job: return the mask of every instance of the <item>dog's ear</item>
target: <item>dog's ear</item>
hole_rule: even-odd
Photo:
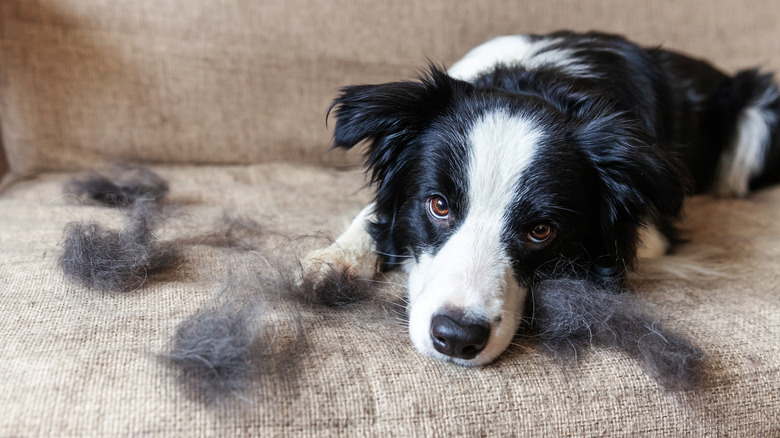
[[[472,87],[468,83],[454,79],[435,66],[431,66],[429,72],[418,81],[406,81],[372,85],[362,85],[345,87],[334,101],[329,112],[333,112],[336,118],[336,124],[334,132],[334,147],[349,149],[364,140],[368,140],[368,150],[366,156],[366,163],[371,172],[373,182],[383,183],[385,179],[406,166],[413,157],[410,148],[415,148],[415,139],[435,117],[443,112],[450,104],[456,93],[468,92]]]
[[[334,101],[329,112],[335,114],[334,147],[349,149],[363,141],[367,141],[366,164],[371,176],[371,182],[378,185],[376,192],[376,219],[369,229],[376,242],[378,250],[389,255],[382,257],[384,266],[393,266],[404,260],[390,255],[401,254],[406,250],[399,233],[392,231],[397,211],[411,189],[410,167],[418,155],[421,135],[436,117],[445,112],[460,93],[470,93],[473,87],[469,84],[452,78],[436,66],[431,66],[428,73],[418,81],[407,81],[373,85],[350,86],[342,89],[340,94]]]
[[[645,130],[635,118],[625,113],[604,110],[597,111],[578,124],[577,141],[595,169],[599,190],[596,195],[598,200],[599,223],[601,236],[593,243],[601,248],[592,248],[597,276],[617,278],[635,261],[638,228],[643,224],[663,218],[678,218],[684,201],[692,186],[692,180],[687,169],[667,148]]]

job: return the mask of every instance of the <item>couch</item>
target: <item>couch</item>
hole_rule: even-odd
[[[343,309],[276,307],[267,310],[275,328],[271,358],[240,397],[207,404],[183,390],[178,371],[165,361],[177,325],[209,303],[234,265],[252,268],[252,256],[195,242],[184,248],[186,262],[137,290],[124,293],[97,292],[68,280],[59,268],[64,226],[71,221],[94,220],[117,227],[122,221],[117,212],[63,195],[63,184],[76,175],[117,164],[138,163],[150,166],[171,184],[166,202],[182,214],[157,232],[161,241],[183,240],[229,213],[262,221],[283,235],[338,233],[372,196],[359,165],[360,153],[329,151],[330,132],[325,117],[331,99],[342,85],[412,78],[429,59],[446,65],[489,37],[505,34],[594,29],[625,34],[642,44],[663,46],[708,58],[727,71],[757,64],[768,70],[780,70],[780,8],[771,0],[707,2],[592,0],[507,1],[497,0],[310,1],[214,0],[5,0],[0,3],[0,130],[4,163],[0,199],[0,407],[0,436],[232,435],[291,436],[780,436],[780,188],[768,188],[746,199],[691,198],[685,210],[690,245],[716,250],[727,259],[720,275],[689,278],[647,277],[632,281],[633,292],[705,351],[709,370],[703,388],[690,392],[664,392],[633,359],[620,352],[595,348],[573,362],[554,356],[532,339],[520,339],[492,365],[472,370],[438,362],[415,353],[402,326],[381,299]]]

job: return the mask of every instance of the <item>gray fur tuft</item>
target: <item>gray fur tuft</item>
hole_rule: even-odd
[[[170,267],[178,258],[178,252],[171,244],[158,241],[152,233],[152,228],[158,214],[154,206],[138,202],[129,213],[122,230],[109,230],[95,222],[72,222],[66,225],[63,249],[60,259],[60,264],[67,277],[96,290],[122,292],[132,291],[141,287],[149,276]]]
[[[704,359],[704,354],[685,338],[659,324],[630,294],[598,286],[586,280],[566,278],[541,280],[533,289],[534,313],[532,323],[537,336],[553,352],[564,355],[575,356],[583,352],[585,347],[592,346],[621,350],[641,363],[648,373],[666,390],[684,390],[695,389],[702,383]]]
[[[262,322],[263,310],[256,300],[243,305],[231,299],[219,305],[218,300],[230,286],[226,286],[217,298],[208,305],[206,309],[187,318],[178,327],[173,339],[173,347],[169,357],[172,363],[181,369],[181,381],[196,398],[201,398],[210,403],[222,401],[229,396],[238,395],[248,384],[258,364],[257,343],[263,327]]]
[[[73,194],[82,199],[88,199],[112,207],[129,207],[140,201],[159,202],[166,196],[169,190],[168,183],[150,169],[142,167],[134,168],[120,168],[113,179],[98,173],[93,173],[82,178],[75,178],[66,183],[64,191],[69,194]]]

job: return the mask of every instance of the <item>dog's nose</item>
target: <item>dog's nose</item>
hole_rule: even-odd
[[[430,332],[434,347],[438,352],[450,356],[463,359],[473,359],[485,348],[490,336],[490,326],[487,322],[477,321],[469,321],[462,317],[454,314],[440,314],[433,317]]]

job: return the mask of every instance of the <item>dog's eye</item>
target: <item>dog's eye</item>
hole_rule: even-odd
[[[433,196],[427,200],[427,204],[428,210],[434,219],[441,220],[445,220],[449,217],[450,209],[447,200],[441,196]]]
[[[554,232],[553,226],[547,223],[541,223],[534,226],[528,234],[528,239],[535,243],[540,243],[544,242],[548,240],[553,236]]]

